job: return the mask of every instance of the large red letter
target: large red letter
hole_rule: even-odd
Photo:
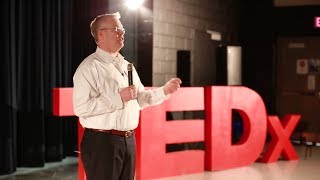
[[[140,124],[136,132],[137,142],[137,163],[136,174],[137,180],[157,178],[191,173],[202,172],[204,171],[204,150],[191,150],[166,153],[166,144],[189,142],[195,142],[204,141],[204,120],[182,120],[166,121],[166,111],[185,111],[204,110],[204,88],[181,88],[176,93],[172,94],[170,98],[160,105],[149,107],[141,111]]]
[[[259,95],[252,90],[245,87],[219,86],[212,87],[206,87],[205,92],[206,118],[205,131],[206,145],[205,152],[206,157],[205,160],[206,170],[220,170],[243,166],[246,166],[254,162],[259,156],[263,149],[266,137],[267,126],[266,119],[267,119],[266,110],[263,101]],[[244,125],[243,130],[243,134],[240,140],[237,144],[233,145],[231,140],[232,136],[231,132],[232,128],[232,109],[237,110],[240,114]]]
[[[300,115],[287,115],[283,118],[282,122],[282,124],[277,116],[268,116],[268,131],[272,138],[270,143],[267,148],[266,152],[261,161],[264,162],[269,163],[277,161],[280,155],[283,154],[284,159],[287,160],[297,160],[298,156],[295,150],[290,141],[290,138],[291,134],[299,121],[301,117]]]
[[[73,109],[73,103],[72,99],[73,95],[73,88],[54,88],[53,91],[53,115],[56,116],[75,116]],[[78,160],[78,180],[84,180],[87,178],[86,177],[83,165],[79,153]],[[78,121],[78,148],[80,147],[80,143],[83,135],[84,129]],[[79,148],[78,151],[80,151]]]

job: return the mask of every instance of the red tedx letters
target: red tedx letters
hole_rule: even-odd
[[[281,154],[287,160],[296,160],[298,157],[290,141],[290,136],[298,122],[301,115],[286,115],[281,122],[277,116],[267,116],[265,106],[260,96],[254,91],[248,88],[239,86],[212,86],[208,87],[197,87],[181,88],[162,104],[146,108],[141,111],[139,127],[136,129],[137,147],[136,180],[166,177],[201,172],[208,170],[210,171],[227,169],[249,165],[255,162],[261,154],[266,141],[266,137],[267,131],[271,136],[271,140],[268,144],[261,161],[267,163],[277,161]],[[74,116],[72,108],[72,88],[54,88],[53,93],[53,114],[57,116]],[[166,121],[166,112],[185,111],[201,111],[205,110],[205,120],[197,119]],[[192,150],[172,152],[166,153],[166,144],[172,144],[190,142],[201,142],[205,141],[205,150]],[[232,118],[232,110],[236,110],[241,116],[243,127],[243,132],[239,141],[235,144],[231,144]],[[78,179],[86,179],[80,158],[79,157]],[[81,141],[83,129],[79,123],[78,130],[78,143]]]

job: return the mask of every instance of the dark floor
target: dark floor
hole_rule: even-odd
[[[78,166],[76,157],[66,157],[62,162],[46,163],[46,165],[42,168],[18,168],[16,172],[12,174],[0,176],[0,179],[7,180],[77,180],[77,170]]]

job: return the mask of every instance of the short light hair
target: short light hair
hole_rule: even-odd
[[[116,19],[120,19],[121,17],[120,13],[118,12],[114,13],[107,13],[99,15],[92,21],[91,20],[90,27],[91,35],[92,35],[96,42],[97,44],[98,40],[98,31],[100,30],[103,23],[102,22],[106,19],[111,17],[115,17]]]

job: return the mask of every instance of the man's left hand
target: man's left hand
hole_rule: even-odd
[[[164,91],[165,95],[171,94],[178,90],[180,88],[180,84],[183,82],[178,78],[173,78],[169,80],[164,86]]]

